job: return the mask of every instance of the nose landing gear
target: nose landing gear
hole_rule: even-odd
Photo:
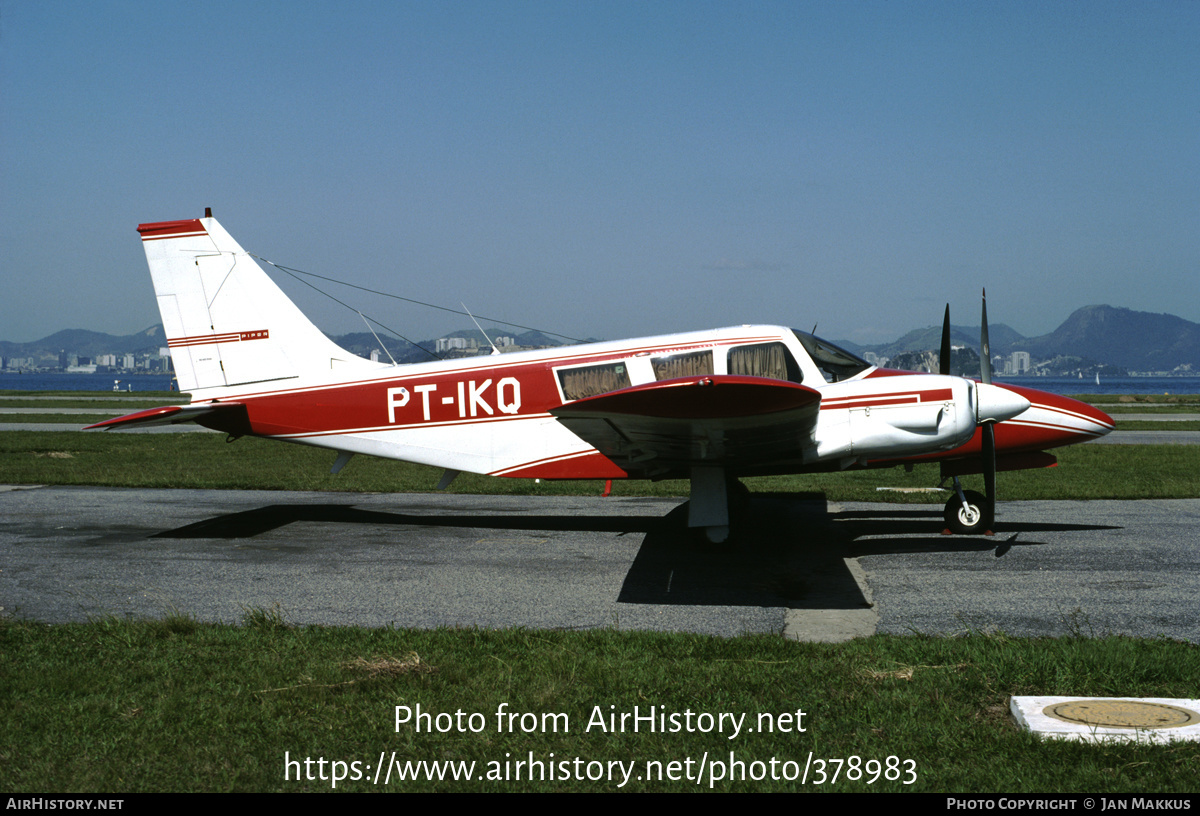
[[[983,495],[975,491],[964,491],[956,477],[954,481],[955,493],[947,502],[944,509],[944,519],[948,529],[953,533],[970,535],[975,534],[991,535],[994,518],[994,504]]]

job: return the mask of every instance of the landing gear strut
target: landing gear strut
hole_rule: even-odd
[[[749,491],[734,477],[726,472],[724,468],[708,466],[693,466],[691,470],[691,494],[688,506],[688,527],[702,534],[708,542],[716,544],[727,542],[731,535],[731,527],[735,527],[745,511],[745,506]]]

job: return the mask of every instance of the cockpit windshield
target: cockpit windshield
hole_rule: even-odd
[[[793,329],[794,333],[819,369],[827,382],[838,382],[855,376],[870,367],[870,364],[851,353],[827,341],[808,333]]]

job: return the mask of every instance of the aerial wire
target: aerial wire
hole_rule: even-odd
[[[482,319],[508,326],[533,331],[579,343],[587,342],[585,340],[533,327],[483,315],[474,315],[468,311],[462,311],[376,290],[325,276],[281,265],[248,252],[250,256],[276,267],[294,277],[301,275],[314,278],[360,290],[365,292],[463,316]],[[301,281],[345,306],[346,304],[305,281]]]
[[[349,304],[328,293],[293,273],[306,274],[298,270],[293,270],[251,253],[247,254],[284,272],[301,283],[350,310],[356,313],[366,321],[371,321],[413,346],[425,352],[435,359],[442,359],[439,355],[418,343],[408,338],[380,321],[366,315]],[[327,278],[321,278],[338,284],[339,281]],[[372,329],[372,333],[378,341],[379,339]],[[385,345],[384,350],[391,356]],[[312,276],[320,278],[323,276],[314,275]],[[370,330],[370,322],[367,326]],[[383,345],[382,341],[378,342]]]

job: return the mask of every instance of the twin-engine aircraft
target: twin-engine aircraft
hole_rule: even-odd
[[[180,390],[191,394],[191,404],[150,409],[90,426],[105,429],[192,422],[235,436],[259,436],[336,450],[335,473],[357,452],[445,468],[442,487],[461,471],[504,477],[554,479],[690,479],[689,524],[715,543],[726,540],[737,511],[738,477],[868,468],[938,461],[956,488],[944,511],[948,527],[959,533],[987,532],[993,523],[996,471],[1054,466],[1056,460],[1045,449],[1096,438],[1114,429],[1112,418],[1087,404],[1041,391],[992,383],[984,303],[981,382],[949,375],[949,310],[944,321],[940,375],[881,369],[809,333],[775,326],[747,326],[406,365],[369,362],[337,346],[311,323],[213,217],[139,225]],[[985,495],[961,490],[958,475],[984,473]]]

